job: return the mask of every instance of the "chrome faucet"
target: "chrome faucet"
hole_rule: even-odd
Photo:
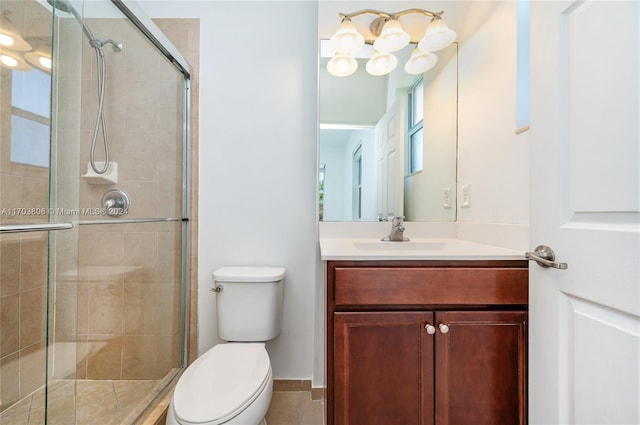
[[[392,220],[392,225],[391,232],[387,236],[382,238],[381,241],[409,241],[410,238],[404,237],[404,233],[405,229],[403,222],[404,218],[403,216],[395,216]]]

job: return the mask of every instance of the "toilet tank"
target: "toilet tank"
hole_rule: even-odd
[[[282,324],[283,294],[283,284],[285,269],[278,267],[223,267],[213,272],[214,283],[217,289],[216,300],[219,337],[226,341],[239,342],[257,342],[270,340],[278,336],[281,330]]]

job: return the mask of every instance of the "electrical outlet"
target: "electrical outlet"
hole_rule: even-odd
[[[443,207],[446,208],[451,208],[450,196],[451,196],[450,192],[450,188],[444,188],[443,191]]]
[[[470,184],[466,184],[462,186],[462,198],[461,207],[467,208],[471,206],[470,201]]]

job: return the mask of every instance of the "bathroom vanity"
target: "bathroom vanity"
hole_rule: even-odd
[[[527,424],[527,335],[528,265],[521,255],[451,255],[438,246],[439,252],[429,252],[427,242],[422,242],[421,249],[411,252],[410,244],[385,248],[404,251],[395,259],[391,254],[377,255],[373,248],[359,256],[354,253],[340,256],[338,250],[331,251],[332,241],[324,241],[323,257],[326,261],[326,295],[327,425],[394,424],[438,425],[453,424]],[[453,251],[456,243],[449,241]],[[344,240],[339,243],[354,243]]]

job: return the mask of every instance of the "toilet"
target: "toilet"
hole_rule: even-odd
[[[219,337],[227,343],[216,345],[196,359],[184,372],[177,382],[167,414],[167,424],[174,425],[266,425],[265,416],[271,401],[273,382],[270,360],[264,343],[278,336],[281,330],[282,318],[284,268],[274,267],[222,267],[214,272]]]

